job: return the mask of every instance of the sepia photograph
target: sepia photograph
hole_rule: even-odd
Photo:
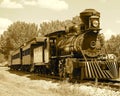
[[[120,4],[119,6],[120,1],[116,0],[0,0],[0,96],[120,96],[120,30],[119,32],[120,24]]]

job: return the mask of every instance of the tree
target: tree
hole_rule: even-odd
[[[113,34],[110,39],[106,41],[106,48],[108,52],[109,53],[110,53],[114,54],[118,56],[120,53],[120,41],[119,43],[120,39],[120,35],[114,36]]]
[[[8,59],[8,55],[11,53],[9,52],[19,47],[26,42],[30,40],[38,35],[38,26],[36,24],[32,23],[27,23],[18,21],[18,22],[13,23],[13,24],[8,27],[7,32],[6,30],[2,36],[1,34],[0,41],[0,51],[3,55],[4,53],[5,58]]]
[[[54,32],[60,30],[65,30],[65,26],[64,22],[63,22],[56,20],[57,21],[45,22],[44,22],[41,24],[40,25],[39,33],[43,34],[41,35],[46,35],[46,34]]]
[[[72,18],[72,23],[78,25],[80,25],[82,22],[79,16],[76,16]]]
[[[40,26],[39,33],[43,35],[47,35],[46,34],[54,32],[60,30],[65,30],[65,29],[75,25],[80,25],[81,24],[81,20],[80,20],[79,16],[76,16],[72,18],[72,20],[59,21],[59,20],[48,22],[44,22],[40,24]]]
[[[9,54],[11,53],[9,52],[17,48],[18,48],[23,44],[28,41],[37,36],[40,34],[42,35],[46,35],[46,34],[61,30],[67,30],[67,27],[69,30],[69,26],[70,27],[77,24],[78,25],[82,24],[81,23],[81,21],[79,17],[80,16],[76,16],[72,18],[72,20],[59,21],[59,20],[48,22],[42,22],[44,23],[40,24],[40,27],[38,31],[38,26],[34,23],[27,23],[18,21],[12,24],[8,27],[7,31],[5,31],[3,35],[0,38],[0,51],[3,55],[4,53],[5,58],[7,59]]]
[[[37,36],[38,32],[38,26],[33,23],[28,23],[30,24],[23,22],[18,22],[20,21],[13,23],[10,27],[9,25],[8,32],[7,30],[9,37],[10,39],[11,37],[11,41],[14,47],[14,48],[18,48],[19,47],[24,43],[28,41]]]

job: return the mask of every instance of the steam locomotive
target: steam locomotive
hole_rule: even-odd
[[[67,77],[71,79],[76,79],[80,80],[87,79],[95,79],[93,78],[104,79],[117,78],[118,76],[118,67],[116,62],[108,60],[104,60],[100,59],[99,58],[102,52],[102,48],[104,48],[104,39],[101,33],[100,32],[100,13],[97,11],[93,9],[87,9],[80,13],[81,24],[72,26],[65,30],[62,30],[54,32],[47,34],[44,36],[33,38],[31,41],[27,42],[17,49],[11,54],[11,59],[10,68],[16,70],[28,71],[46,75],[50,75],[57,76],[61,78],[65,78]]]

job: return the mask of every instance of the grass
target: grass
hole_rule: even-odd
[[[100,85],[102,86],[95,86],[97,85],[89,86],[87,85],[89,84],[72,84],[62,81],[64,82],[60,82],[60,84],[58,88],[54,89],[51,88],[50,90],[54,93],[58,94],[58,96],[120,96],[120,91],[114,92],[116,91],[111,90],[111,88],[109,86],[107,87]]]

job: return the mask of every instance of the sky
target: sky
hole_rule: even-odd
[[[7,31],[8,26],[14,22],[19,21],[24,21],[30,23],[35,23],[39,25],[39,24],[43,22],[47,22],[53,20],[58,20],[63,21],[68,19],[72,19],[72,17],[73,17],[80,14],[80,12],[84,11],[86,9],[91,8],[96,10],[100,12],[101,14],[101,19],[100,17],[101,25],[101,33],[104,33],[106,39],[109,39],[111,35],[113,35],[120,34],[119,27],[120,29],[120,1],[118,0],[0,0],[0,34],[2,34],[6,29]]]

